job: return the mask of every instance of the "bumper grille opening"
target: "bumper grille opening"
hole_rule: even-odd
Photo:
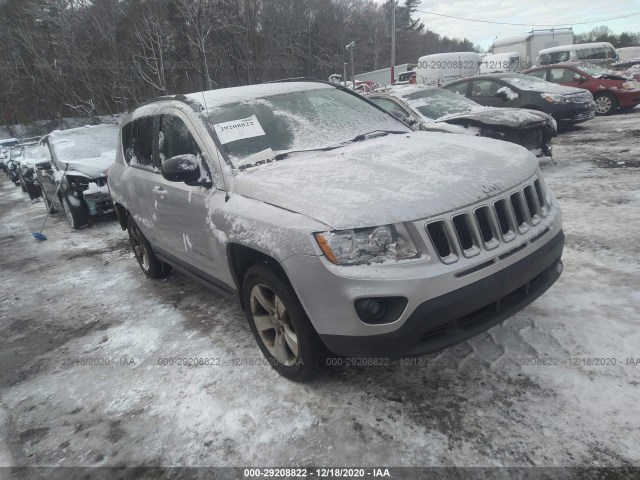
[[[448,237],[445,225],[443,221],[439,221],[427,225],[427,230],[437,252],[440,257],[443,258],[449,257],[452,253],[452,249]]]
[[[495,203],[495,208],[501,231],[503,236],[508,234],[511,230],[508,213],[506,202],[506,200],[500,200]]]
[[[510,199],[518,226],[522,231],[527,228],[526,215],[522,204],[520,192],[516,192],[511,195]]]
[[[541,212],[543,216],[546,215],[547,211],[547,204],[545,196],[542,187],[542,185],[539,179],[534,180],[534,186],[540,207],[541,207]]]
[[[524,194],[529,214],[533,224],[537,224],[540,220],[540,213],[538,204],[531,185],[529,185],[524,188]]]
[[[491,219],[488,207],[480,207],[476,212],[476,217],[481,235],[484,242],[488,243],[495,238],[491,224]]]
[[[457,233],[460,244],[463,250],[467,251],[472,249],[475,245],[475,243],[469,222],[467,214],[463,214],[457,216],[453,218],[453,223]]]

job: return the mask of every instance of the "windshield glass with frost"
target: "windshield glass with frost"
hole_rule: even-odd
[[[208,110],[205,118],[216,132],[225,151],[234,164],[251,155],[270,149],[276,153],[294,150],[304,150],[335,146],[359,135],[377,130],[410,131],[405,125],[361,99],[348,93],[333,87],[317,88],[281,94],[218,106]]]
[[[430,119],[436,119],[448,115],[468,112],[474,109],[480,108],[478,104],[470,100],[465,97],[449,91],[440,89],[429,89],[410,94],[403,97],[407,104],[416,110],[422,115]]]
[[[98,125],[100,126],[83,127],[76,129],[61,132],[56,130],[50,134],[50,141],[56,153],[58,160],[65,163],[87,163],[85,164],[97,163],[105,157],[111,157],[115,158],[115,154],[119,130],[118,125]]]

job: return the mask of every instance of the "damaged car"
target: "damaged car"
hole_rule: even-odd
[[[533,68],[521,73],[564,86],[580,88],[587,90],[593,95],[596,107],[596,115],[609,115],[620,109],[631,109],[640,104],[640,83],[626,77],[620,73],[612,72],[597,66],[593,66],[566,64],[557,64],[553,65]]]
[[[539,111],[513,108],[483,107],[467,98],[443,89],[419,85],[392,89],[388,91],[376,93],[367,98],[410,125],[416,130],[444,131],[493,138],[522,145],[537,156],[551,156],[552,152],[551,140],[557,135],[557,124],[551,116]]]
[[[239,301],[265,362],[289,380],[304,381],[316,375],[334,354],[358,359],[360,365],[386,365],[393,358],[422,355],[455,345],[507,319],[542,295],[561,276],[564,239],[559,205],[544,180],[535,155],[519,145],[487,138],[432,132],[416,132],[382,108],[346,88],[328,82],[293,80],[158,98],[135,109],[122,120],[120,142],[108,180],[121,229],[127,231],[135,259],[148,278],[161,278],[175,267],[220,294]]]
[[[557,123],[562,126],[577,124],[593,119],[595,115],[595,103],[592,95],[589,91],[579,88],[567,87],[526,75],[510,73],[502,73],[470,77],[447,84],[443,88],[466,97],[483,106],[519,108],[542,111],[554,117]]]
[[[42,191],[45,207],[53,212],[61,208],[64,212],[71,227],[77,229],[87,226],[91,217],[112,213],[113,205],[107,183],[107,171],[114,161],[118,136],[118,125],[97,125],[52,132],[41,139],[39,144],[41,160],[36,165],[37,179]]]
[[[41,189],[37,181],[35,173],[35,166],[40,160],[38,143],[19,147],[14,147],[14,149],[20,148],[20,153],[18,158],[16,161],[19,181],[23,191],[33,200],[41,196]]]

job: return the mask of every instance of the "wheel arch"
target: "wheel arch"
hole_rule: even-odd
[[[248,246],[236,243],[229,243],[226,249],[229,268],[235,284],[238,295],[238,299],[242,309],[245,309],[242,299],[242,292],[244,277],[248,269],[253,265],[260,263],[266,264],[282,275],[288,282],[288,277],[281,265],[275,258],[265,253]]]

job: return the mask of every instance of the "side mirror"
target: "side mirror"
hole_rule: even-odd
[[[192,154],[180,155],[164,160],[161,167],[161,172],[164,178],[173,182],[183,182],[189,185],[209,185],[211,180],[201,181],[201,167],[197,157]]]
[[[46,170],[51,169],[51,164],[48,160],[44,160],[39,162],[38,161],[35,165],[35,168],[38,170]]]
[[[498,91],[494,96],[498,98],[500,98],[504,100],[507,100],[507,94],[503,89],[502,91]]]

